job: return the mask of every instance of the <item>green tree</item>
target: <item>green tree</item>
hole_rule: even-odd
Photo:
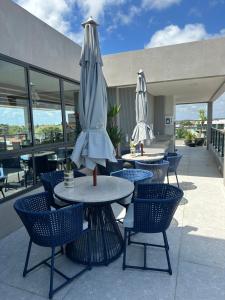
[[[207,119],[206,114],[204,109],[199,109],[201,110],[198,110],[199,117],[200,127],[201,125],[200,130],[201,134],[202,133],[205,121],[207,121]]]

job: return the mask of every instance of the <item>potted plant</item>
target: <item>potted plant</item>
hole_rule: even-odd
[[[189,131],[188,131],[185,136],[185,140],[184,141],[186,146],[194,147],[195,145],[195,140],[194,142],[195,138],[195,134]]]
[[[74,183],[74,178],[73,174],[72,163],[70,159],[68,159],[67,158],[66,163],[64,167],[64,186],[67,187],[73,187]]]
[[[118,148],[123,136],[121,129],[117,126],[117,117],[120,111],[121,107],[120,105],[114,105],[109,108],[107,115],[107,131],[112,143],[114,147],[116,152],[116,156],[118,157]]]

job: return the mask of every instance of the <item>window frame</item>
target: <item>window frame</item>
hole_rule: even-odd
[[[79,81],[74,80],[70,78],[34,65],[22,61],[5,55],[0,53],[0,60],[20,66],[24,68],[25,74],[25,86],[27,90],[28,98],[28,109],[29,113],[31,137],[32,139],[31,145],[23,149],[15,150],[8,150],[0,152],[0,159],[5,159],[29,153],[33,155],[35,153],[39,151],[50,150],[56,150],[59,148],[65,148],[73,146],[72,142],[67,141],[66,128],[65,101],[64,103],[64,86],[63,81],[80,86]],[[35,136],[34,134],[33,111],[31,92],[30,81],[30,71],[38,72],[44,75],[51,76],[59,80],[60,102],[62,114],[63,141],[61,142],[45,144],[35,145],[34,140]],[[6,197],[2,199],[0,199],[0,203],[3,203],[36,188],[40,186],[40,182],[39,184],[35,179],[34,185],[22,191],[16,192],[12,195]]]

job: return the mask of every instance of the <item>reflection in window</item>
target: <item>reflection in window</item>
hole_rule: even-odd
[[[61,107],[60,94],[59,79],[34,71],[30,71],[30,81],[32,101],[33,111],[34,130],[35,138],[35,144],[45,144],[59,142],[63,141],[62,115]]]
[[[31,145],[30,121],[29,116],[29,110],[28,95],[26,86],[25,73],[25,69],[20,66],[0,60],[0,114],[1,118],[0,123],[0,152],[7,150],[17,150],[27,146]]]
[[[70,142],[74,143],[75,140],[80,131],[79,119],[78,112],[78,101],[79,89],[79,85],[65,81],[64,82],[64,99],[65,103],[66,123],[66,129],[67,141]]]
[[[18,156],[8,158],[0,159],[0,199],[1,199],[16,193],[29,187],[33,185],[33,179],[32,174],[29,174],[28,170],[29,172],[28,162],[25,158],[31,156],[28,154],[24,155]]]

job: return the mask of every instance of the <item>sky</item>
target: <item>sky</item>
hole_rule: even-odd
[[[42,20],[74,41],[81,45],[83,38],[83,30],[81,23],[91,15],[99,24],[99,31],[101,48],[102,54],[107,54],[181,43],[213,38],[225,36],[225,0],[123,0],[13,0],[18,4]],[[225,97],[222,97],[215,105],[214,113],[215,117],[225,117]],[[196,109],[189,106],[185,109],[178,108],[177,112],[180,118],[190,118]],[[217,113],[217,107],[221,108]]]

